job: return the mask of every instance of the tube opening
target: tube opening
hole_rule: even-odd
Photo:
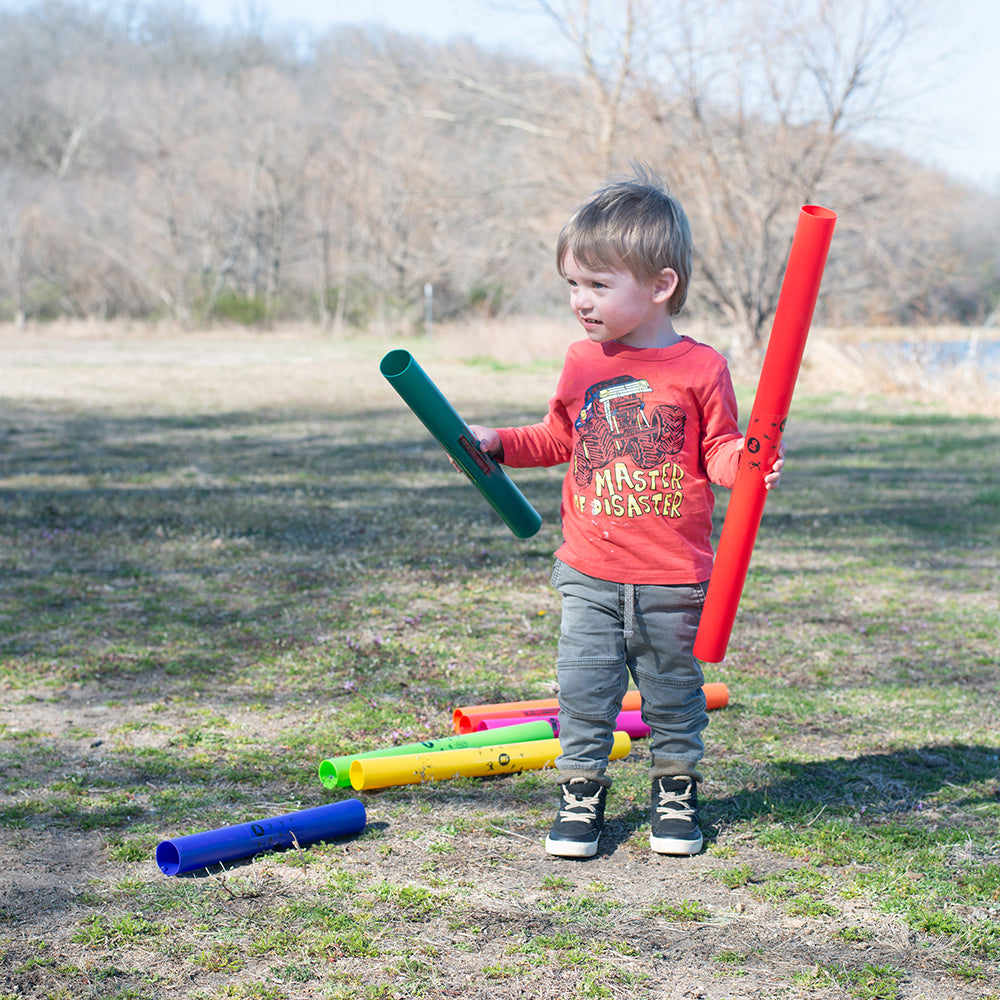
[[[363,783],[364,775],[364,764],[358,760],[353,760],[349,766],[349,778],[352,786],[356,789],[360,789]]]
[[[387,378],[392,378],[400,376],[405,371],[412,361],[412,356],[409,351],[402,349],[395,349],[384,356],[380,364],[380,371],[383,376]]]
[[[180,853],[171,841],[163,841],[156,847],[156,863],[163,873],[167,875],[173,875],[177,874],[180,868]]]
[[[818,219],[835,220],[837,217],[836,213],[829,209],[818,205],[806,205],[801,208],[804,213]]]

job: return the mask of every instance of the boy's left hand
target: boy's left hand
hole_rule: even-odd
[[[784,456],[786,448],[784,440],[779,443],[778,456],[769,473],[765,475],[764,479],[765,489],[769,490],[775,487],[779,484],[784,463]]]
[[[765,489],[769,490],[775,487],[779,484],[784,463],[784,456],[786,449],[784,440],[779,442],[778,456],[774,462],[770,470],[764,477],[764,481]],[[745,438],[739,440],[739,451],[742,453],[745,442]]]

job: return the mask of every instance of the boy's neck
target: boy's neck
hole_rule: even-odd
[[[669,317],[667,317],[664,323],[652,330],[636,330],[619,338],[617,342],[625,346],[636,349],[661,349],[673,346],[680,342],[682,338],[675,330]]]

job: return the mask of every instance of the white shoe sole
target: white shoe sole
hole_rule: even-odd
[[[655,853],[679,856],[692,856],[700,852],[703,846],[703,837],[699,836],[697,840],[693,840],[666,838],[658,838],[650,835],[650,847]]]
[[[582,842],[554,840],[547,836],[545,843],[546,852],[553,856],[587,858],[597,855],[598,842]]]

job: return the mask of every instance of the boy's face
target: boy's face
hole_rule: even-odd
[[[670,346],[678,340],[670,319],[669,301],[679,279],[673,269],[666,269],[650,282],[639,282],[625,267],[596,271],[590,270],[577,262],[571,251],[567,251],[563,264],[563,271],[570,288],[570,305],[590,341],[597,343],[616,341],[637,348]]]

